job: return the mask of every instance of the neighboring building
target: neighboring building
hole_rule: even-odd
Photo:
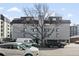
[[[0,15],[0,39],[6,38],[10,38],[10,20],[5,17],[1,14]]]
[[[79,23],[77,26],[77,35],[79,35]]]
[[[71,35],[70,41],[72,42],[79,41],[79,25],[72,25],[74,26],[70,26],[70,37]]]
[[[53,40],[51,39],[56,40],[60,40],[58,39],[70,41],[70,20],[62,20],[62,17],[49,17],[49,19],[44,21],[45,25],[46,23],[45,29],[46,27],[46,31],[48,31],[54,28],[54,31],[51,36],[45,38],[45,40],[49,39]],[[20,17],[22,18],[17,18],[12,21],[11,24],[11,29],[12,37],[13,39],[20,38],[25,38],[23,37],[29,38],[33,38],[34,39],[34,37],[32,37],[32,36],[28,34],[28,32],[34,34],[36,36],[40,36],[35,28],[35,30],[31,29],[34,27],[32,25],[32,21],[35,23],[33,24],[37,24],[41,22],[38,20],[31,20],[34,18],[32,17]],[[26,24],[27,25],[24,24],[25,22]],[[57,21],[58,20],[60,21]],[[49,26],[49,24],[50,24],[50,25]],[[25,29],[25,27],[26,27],[26,28]]]
[[[32,30],[30,19],[33,19],[31,17],[21,17],[21,19],[19,18],[14,19],[11,23],[11,31],[12,39],[21,38],[25,38],[23,37],[30,38],[28,37],[32,38],[34,37],[30,36],[27,32],[26,34],[25,31],[33,33]],[[38,23],[38,21],[36,20],[33,22]],[[25,26],[26,27],[28,28],[26,30]],[[25,19],[27,18],[27,20]],[[25,23],[24,24],[24,22],[25,22]],[[26,25],[25,24],[26,22]]]
[[[72,25],[74,26],[70,26],[70,36],[72,36],[79,35],[79,25]]]
[[[74,26],[70,26],[70,36],[74,36],[78,34],[77,31],[77,26],[75,24]]]

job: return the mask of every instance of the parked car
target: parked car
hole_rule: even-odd
[[[17,38],[16,42],[24,43],[37,47],[37,43],[34,42],[33,39],[29,38]]]
[[[47,40],[45,43],[45,45],[50,48],[51,48],[55,46],[57,46],[59,48],[65,48],[63,47],[67,44],[66,41],[58,40],[60,41],[56,40]]]
[[[14,42],[10,42],[8,43],[0,44],[0,56],[37,56],[39,53],[39,49],[35,47],[28,45],[27,45],[23,43]]]
[[[18,42],[25,43],[23,42],[30,43],[34,43],[34,41],[30,38],[18,38],[17,37],[16,42]]]

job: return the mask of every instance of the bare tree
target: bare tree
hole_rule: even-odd
[[[51,28],[51,30],[50,31],[46,31],[45,25],[46,27],[45,20],[48,20],[50,15],[52,14],[52,12],[51,13],[47,4],[34,4],[34,8],[32,8],[30,9],[28,8],[26,9],[25,8],[23,9],[26,16],[26,17],[32,16],[31,17],[34,17],[31,19],[32,24],[35,30],[36,29],[39,35],[39,36],[34,36],[32,33],[28,32],[28,34],[30,34],[32,37],[36,38],[36,39],[39,38],[41,42],[42,47],[44,45],[44,40],[46,37],[49,37],[54,32],[54,28]],[[39,22],[38,24],[35,24],[34,20],[35,20],[35,18],[37,18]],[[25,24],[26,25],[26,23]],[[25,21],[24,21],[25,22]],[[40,37],[39,37],[40,36]]]

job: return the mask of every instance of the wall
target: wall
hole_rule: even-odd
[[[56,25],[52,25],[53,28],[54,26],[54,31],[50,37],[45,39],[51,39],[60,40],[58,39],[65,40],[69,40],[70,38],[70,24],[61,24],[57,26]],[[58,27],[58,31],[56,30]]]
[[[52,28],[53,29],[54,27],[54,31],[50,37],[44,38],[47,39],[51,39],[60,40],[58,39],[65,40],[69,40],[70,38],[70,24],[60,24],[56,26],[55,24],[50,24],[52,25],[46,25],[46,27],[51,29]],[[19,38],[23,38],[24,36],[23,35],[25,32],[23,32],[24,30],[24,25],[22,24],[13,24],[11,29],[12,31],[12,38],[14,39]],[[32,32],[32,26],[31,26],[27,24],[26,23],[26,34],[25,37],[28,38],[34,38],[32,36],[27,33],[29,32],[31,33],[34,34],[36,33]],[[56,29],[58,28],[59,29],[57,33]],[[58,32],[58,37],[57,38],[57,34]],[[39,36],[40,36],[40,35],[39,34]]]

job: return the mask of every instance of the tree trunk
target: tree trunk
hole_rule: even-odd
[[[41,41],[41,47],[45,47],[44,40],[43,38]]]

